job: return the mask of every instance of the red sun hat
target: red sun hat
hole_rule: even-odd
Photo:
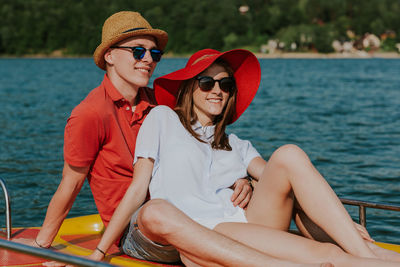
[[[197,52],[190,57],[185,67],[181,69],[155,79],[154,83],[154,87],[156,99],[159,105],[165,105],[174,108],[176,104],[176,98],[180,84],[184,81],[195,77],[201,73],[214,63],[219,58],[220,58],[227,62],[233,70],[237,88],[236,111],[232,123],[238,119],[250,104],[255,96],[259,86],[261,78],[261,70],[259,62],[255,55],[248,50],[240,49],[236,49],[225,52],[220,52],[213,49],[204,49]]]

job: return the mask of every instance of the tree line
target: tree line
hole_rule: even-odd
[[[0,55],[25,55],[41,53],[48,54],[59,50],[65,55],[90,55],[100,42],[102,24],[106,18],[117,11],[126,10],[138,11],[156,28],[161,28],[169,33],[170,40],[166,51],[175,54],[184,54],[208,47],[221,50],[243,47],[257,52],[262,45],[273,39],[286,44],[296,44],[296,49],[302,51],[331,52],[333,40],[343,41],[360,38],[367,33],[385,37],[382,43],[381,50],[395,51],[395,44],[400,42],[400,0],[194,0],[65,0],[61,1],[47,0],[0,0]],[[288,45],[281,49],[291,49]]]

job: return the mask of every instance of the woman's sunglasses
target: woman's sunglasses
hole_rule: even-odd
[[[215,82],[219,82],[219,86],[222,91],[231,93],[234,91],[235,87],[235,81],[233,77],[226,77],[219,80],[214,80],[212,77],[208,76],[199,76],[195,79],[199,81],[199,86],[202,91],[206,91],[206,92],[211,90],[214,88]]]
[[[145,55],[146,51],[150,51],[151,56],[153,60],[153,61],[158,62],[160,61],[163,54],[163,51],[158,49],[153,48],[151,49],[147,49],[143,47],[139,46],[129,47],[131,46],[112,46],[109,48],[127,48],[132,50],[133,56],[136,60],[140,60],[143,59],[144,55]]]

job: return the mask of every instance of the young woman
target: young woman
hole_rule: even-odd
[[[286,266],[291,262],[307,264],[329,262],[337,266],[398,266],[398,263],[380,260],[370,248],[333,191],[325,180],[313,166],[305,153],[295,145],[285,145],[274,152],[268,162],[264,161],[249,141],[241,140],[235,134],[226,135],[225,127],[239,118],[254,98],[260,82],[260,66],[255,56],[248,51],[238,49],[222,53],[211,49],[204,49],[192,55],[185,68],[156,79],[154,84],[157,101],[161,105],[153,109],[146,118],[139,132],[134,159],[135,170],[132,184],[115,213],[92,258],[104,253],[118,237],[131,218],[130,230],[125,234],[122,249],[126,254],[143,259],[173,262],[180,258],[173,247],[157,244],[141,233],[137,220],[148,189],[152,199],[164,199],[171,203],[195,221],[264,254],[269,261]],[[327,243],[322,243],[286,232],[289,226],[295,198],[306,214],[340,246]],[[257,181],[252,198],[246,210],[232,204],[230,200],[232,193],[231,186],[248,172]],[[190,265],[190,261],[183,255],[184,263]]]

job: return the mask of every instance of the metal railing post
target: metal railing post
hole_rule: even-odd
[[[0,183],[4,193],[6,210],[6,226],[7,240],[10,240],[11,238],[11,232],[12,228],[11,221],[11,211],[10,200],[7,188],[4,180],[0,177]]]
[[[362,205],[360,205],[359,208],[359,222],[362,226],[366,227],[366,207]]]
[[[379,203],[363,201],[355,200],[350,199],[340,198],[341,202],[346,205],[358,206],[359,210],[359,223],[363,226],[365,227],[367,223],[366,210],[366,208],[381,209],[383,210],[400,211],[400,206],[393,205],[391,204]]]

